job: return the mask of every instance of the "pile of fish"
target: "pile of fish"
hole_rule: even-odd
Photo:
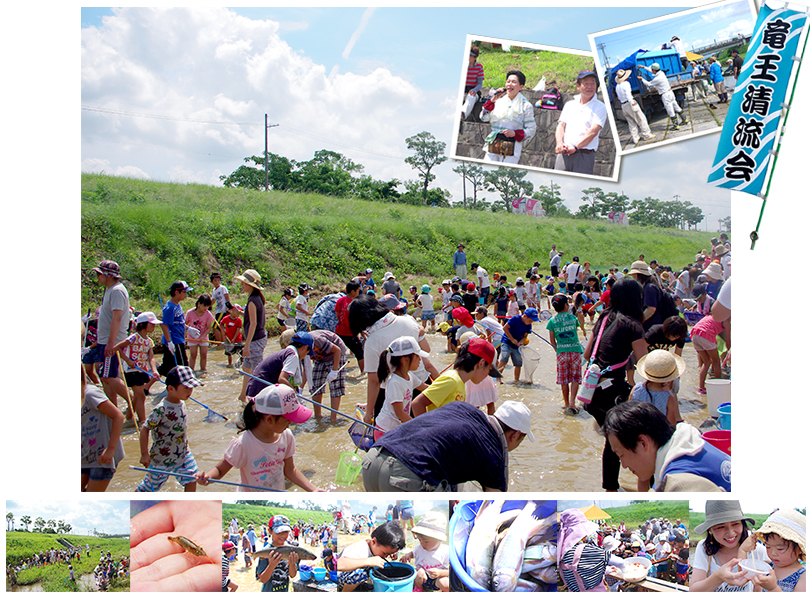
[[[536,502],[528,501],[523,509],[502,511],[505,500],[483,501],[477,513],[467,538],[465,558],[466,569],[471,578],[483,588],[495,592],[530,592],[547,591],[549,584],[557,583],[557,521],[556,512],[540,520],[534,514],[538,507]]]

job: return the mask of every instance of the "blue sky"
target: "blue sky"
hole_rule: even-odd
[[[681,10],[669,16],[646,23],[623,27],[618,31],[603,34],[598,32],[593,35],[594,47],[598,48],[598,43],[605,44],[605,52],[612,66],[639,49],[652,50],[660,49],[663,44],[671,41],[672,36],[678,36],[687,50],[696,49],[713,42],[728,39],[740,33],[751,34],[756,17],[750,0],[735,0],[711,5],[692,10]],[[604,60],[600,49],[599,59],[602,64]]]
[[[25,514],[32,518],[32,526],[37,517],[41,517],[47,521],[53,519],[57,521],[62,520],[72,525],[71,534],[86,535],[94,529],[107,534],[129,534],[130,529],[129,522],[129,500],[111,500],[98,495],[96,499],[84,493],[79,500],[45,500],[19,499],[6,501],[6,513],[13,513],[15,520],[15,528],[21,529],[25,526],[18,520]]]
[[[465,57],[466,34],[470,34],[589,51],[588,33],[672,13],[678,8],[285,8],[274,7],[241,9],[82,9],[81,14],[81,140],[82,170],[167,181],[219,184],[219,176],[231,173],[245,158],[264,149],[263,114],[280,127],[270,129],[270,150],[302,162],[322,148],[337,151],[365,166],[365,173],[377,179],[415,179],[419,175],[404,163],[406,138],[426,129],[450,148]],[[711,228],[730,213],[728,192],[704,184],[719,133],[624,157],[618,183],[538,173],[528,175],[534,186],[558,184],[569,208],[575,211],[581,200],[582,190],[595,184],[607,191],[621,191],[633,198],[655,197],[666,201],[677,195],[703,208]],[[436,185],[449,190],[457,202],[461,200],[461,179],[451,171],[457,164],[449,160],[436,169]]]

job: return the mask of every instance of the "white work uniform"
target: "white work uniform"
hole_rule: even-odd
[[[626,118],[630,131],[631,137],[634,143],[639,143],[639,129],[641,132],[641,137],[648,138],[652,136],[646,117],[637,102],[633,99],[631,87],[629,81],[625,80],[616,86],[616,94],[621,103],[622,111]]]
[[[658,71],[651,81],[642,80],[646,86],[655,89],[661,97],[663,103],[666,111],[669,117],[674,118],[677,112],[681,114],[682,110],[678,105],[674,93],[672,92],[670,84],[666,75],[663,71]]]

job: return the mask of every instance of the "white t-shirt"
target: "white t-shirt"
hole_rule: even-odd
[[[516,299],[518,303],[524,303],[527,295],[527,291],[524,285],[517,285],[514,289]]]
[[[581,266],[577,263],[571,263],[566,269],[566,282],[569,284],[576,284],[579,280],[579,275],[581,271]]]
[[[712,556],[710,561],[705,549],[705,540],[701,540],[697,546],[693,561],[693,569],[706,571],[707,577],[722,567],[718,562],[716,556]],[[746,585],[738,587],[729,585],[724,582],[713,591],[718,592],[753,592],[753,583],[749,581]],[[763,545],[757,543],[754,551],[747,554],[751,558],[770,563],[767,553]],[[735,567],[734,571],[740,571],[739,567]]]
[[[731,310],[731,278],[729,277],[724,283],[721,288],[719,292],[717,297],[717,301],[723,306]]]
[[[407,380],[394,373],[386,380],[386,386],[385,402],[376,420],[376,424],[382,429],[387,432],[401,424],[394,410],[393,404],[398,402],[402,404],[402,409],[408,414],[412,399],[412,392],[415,387],[421,383],[411,371]]]
[[[278,304],[277,319],[285,321],[285,325],[288,325],[287,320],[293,319],[292,314],[292,310],[289,299],[285,296],[282,297]],[[285,316],[281,311],[282,307],[286,311],[287,315]]]
[[[389,313],[383,318],[390,320],[389,324],[372,332],[367,339],[364,348],[364,372],[369,373],[376,373],[378,368],[381,354],[390,344],[394,340],[402,336],[408,336],[418,341],[420,326],[410,316],[394,316]],[[412,372],[422,382],[427,378],[428,373],[420,360],[420,368]]]
[[[434,551],[427,551],[419,544],[416,545],[413,551],[415,567],[426,570],[436,568],[449,569],[449,546],[442,542]]]
[[[487,271],[483,267],[479,266],[477,269],[477,277],[482,280],[479,287],[483,288],[486,287],[490,287],[490,283]]]
[[[240,483],[248,485],[263,487],[278,490],[285,490],[284,460],[293,456],[295,451],[295,438],[290,430],[286,429],[279,435],[279,439],[274,443],[266,443],[259,440],[248,430],[233,438],[225,452],[224,458],[227,462],[240,470],[241,477]],[[240,487],[236,491],[247,492],[254,491],[249,488]]]
[[[301,294],[295,300],[296,307],[295,314],[296,319],[305,321],[309,322],[309,315],[302,312],[298,310],[299,304],[303,309],[308,310],[308,301],[307,297]]]
[[[337,558],[367,559],[373,556],[368,544],[366,541],[361,541],[350,545],[341,550]]]
[[[626,80],[616,86],[616,94],[618,98],[622,104],[629,102],[633,100],[632,93],[632,89],[629,81]]]
[[[226,312],[226,308],[225,304],[226,300],[225,296],[229,294],[228,288],[223,285],[220,285],[212,291],[212,298],[215,303],[215,307],[214,314],[220,314]]]
[[[603,103],[597,99],[596,93],[586,105],[580,102],[581,95],[578,94],[570,101],[565,104],[558,122],[566,123],[563,142],[568,145],[574,145],[582,140],[588,130],[594,125],[598,125],[603,128],[607,118],[607,112]],[[599,132],[594,137],[583,149],[597,150],[599,142]]]
[[[420,306],[425,310],[432,311],[434,305],[433,296],[427,293],[423,293],[418,296],[417,300]]]

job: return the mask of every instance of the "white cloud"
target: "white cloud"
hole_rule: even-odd
[[[716,33],[716,39],[719,41],[731,38],[742,32],[751,32],[753,29],[753,24],[750,19],[742,19],[732,22],[730,25]]]
[[[367,8],[362,15],[360,23],[352,35],[342,54],[343,60],[348,59],[352,49],[362,33],[366,26],[375,9],[373,8]]]
[[[93,158],[87,158],[82,161],[81,166],[81,171],[87,173],[103,173],[109,175],[134,178],[143,179],[150,179],[149,174],[138,167],[130,165],[123,166],[111,167],[109,159]]]

